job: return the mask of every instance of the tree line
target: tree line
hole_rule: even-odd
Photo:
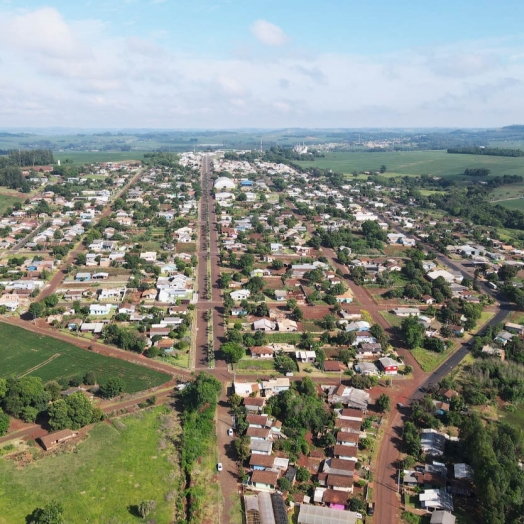
[[[516,157],[520,157],[524,156],[524,151],[519,149],[499,148],[494,148],[471,146],[467,146],[461,147],[448,148],[447,151],[448,154],[467,154],[478,155],[495,156]]]

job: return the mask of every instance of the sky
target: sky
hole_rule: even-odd
[[[171,129],[425,127],[495,127],[524,123],[524,2],[517,0],[438,0],[356,0],[0,0],[0,127],[162,128]]]

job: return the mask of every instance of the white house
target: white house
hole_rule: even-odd
[[[112,308],[110,304],[91,304],[90,307],[90,315],[97,316],[103,316],[108,315],[111,311]]]
[[[247,289],[239,289],[241,290],[237,290],[230,293],[230,296],[233,300],[238,301],[246,299],[250,297],[251,292]]]

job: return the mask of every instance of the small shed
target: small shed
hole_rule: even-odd
[[[41,443],[43,448],[47,451],[62,443],[67,441],[77,436],[78,436],[78,432],[73,431],[69,429],[65,429],[47,435],[39,439]]]

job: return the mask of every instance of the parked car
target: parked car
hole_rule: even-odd
[[[397,403],[397,408],[402,409],[400,408],[404,408],[404,404],[400,403]]]
[[[223,470],[223,466],[222,463],[218,463],[217,466],[217,471],[220,472]]]
[[[370,517],[371,516],[374,514],[375,507],[375,503],[369,503],[367,509],[367,513]]]
[[[234,436],[234,432],[232,428],[229,428],[227,431],[227,433],[229,437],[233,437]]]

